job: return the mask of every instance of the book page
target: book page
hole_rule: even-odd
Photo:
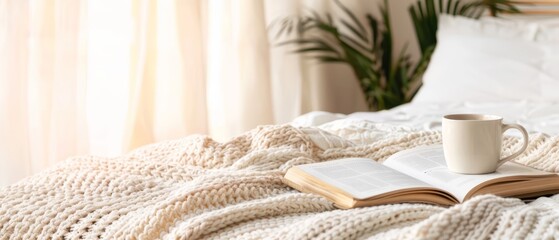
[[[469,191],[478,185],[490,180],[505,177],[527,175],[547,175],[549,173],[511,162],[508,162],[499,167],[496,172],[487,174],[472,175],[455,173],[448,170],[444,157],[442,145],[435,145],[431,146],[420,147],[399,152],[388,158],[383,164],[434,186],[452,193],[461,203]]]
[[[297,167],[311,175],[349,194],[356,199],[365,199],[376,195],[406,188],[427,187],[431,188],[433,187],[421,181],[387,167],[371,159],[361,158],[349,158],[313,164],[301,165]]]

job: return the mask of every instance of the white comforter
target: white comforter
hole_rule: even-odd
[[[441,117],[447,114],[464,113],[473,113],[497,115],[502,116],[505,122],[522,124],[529,132],[541,132],[553,135],[559,134],[559,103],[549,102],[531,102],[523,101],[520,102],[478,103],[440,103],[436,104],[414,103],[407,104],[390,110],[377,112],[358,112],[347,115],[324,112],[313,112],[300,116],[293,121],[291,125],[300,126],[317,126],[328,123],[328,125],[341,124],[341,122],[352,122],[356,120],[365,120],[402,127],[408,127],[415,130],[436,130],[440,129]],[[517,134],[512,131],[508,134]]]

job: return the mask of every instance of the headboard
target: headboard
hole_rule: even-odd
[[[513,2],[518,9],[524,14],[537,15],[559,15],[559,0],[517,0]]]

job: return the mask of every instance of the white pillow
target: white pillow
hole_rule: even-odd
[[[559,50],[558,25],[498,19],[488,19],[476,20],[463,17],[441,16],[437,35],[438,41],[437,46],[423,80],[423,86],[412,102],[490,102],[523,100],[538,101],[559,101]]]
[[[555,16],[548,16],[544,15],[540,16],[525,15],[519,14],[514,15],[510,15],[506,15],[506,19],[490,17],[483,17],[482,21],[486,22],[489,21],[493,21],[516,22],[520,24],[525,24],[534,23],[538,26],[538,30],[535,37],[535,41],[542,42],[550,42],[559,43],[559,17]]]

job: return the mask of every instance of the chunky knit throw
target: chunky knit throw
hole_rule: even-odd
[[[416,132],[404,129],[395,129],[365,122],[316,128],[295,128],[287,125],[259,127],[223,144],[203,136],[192,136],[179,140],[149,145],[117,158],[83,157],[72,158],[48,170],[0,190],[0,239],[263,239],[307,239],[311,238],[334,239],[378,238],[383,239],[460,239],[464,238],[535,239],[559,238],[559,196],[541,198],[528,204],[513,198],[506,199],[490,195],[480,196],[462,204],[447,208],[423,204],[396,204],[346,210],[338,210],[323,197],[298,192],[284,185],[281,180],[283,173],[291,166],[346,157],[367,157],[381,161],[396,152],[416,146],[441,143],[440,132]],[[531,135],[530,148],[516,161],[544,170],[559,172],[559,138],[537,134]],[[512,151],[521,143],[515,138],[506,138],[505,151]]]

